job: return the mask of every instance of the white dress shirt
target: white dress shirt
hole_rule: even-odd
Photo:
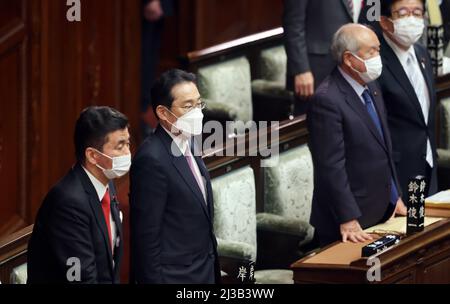
[[[405,72],[408,77],[417,97],[419,101],[426,124],[428,125],[428,120],[430,105],[430,94],[426,82],[425,78],[421,71],[420,64],[415,53],[414,47],[412,46],[406,51],[397,46],[387,35],[383,34],[385,39],[387,43],[392,49],[396,55],[400,62]],[[430,140],[428,138],[427,143],[426,161],[432,169],[434,165],[433,160]]]
[[[195,173],[198,177],[201,177],[199,181],[202,183],[201,187],[202,187],[201,191],[203,195],[205,202],[207,202],[207,193],[205,185],[206,185],[206,182],[200,171],[196,162],[193,156],[192,155],[190,148],[190,142],[184,137],[180,135],[176,136],[161,125],[164,130],[170,135],[174,142],[185,157],[190,155],[192,157],[192,161]]]
[[[86,172],[96,191],[100,202],[100,204],[106,192],[107,190],[108,192],[108,187],[104,185],[93,175],[85,168],[83,167],[84,171]],[[112,216],[111,212],[110,211],[111,234],[112,240],[112,244],[116,245],[117,238],[117,234],[116,236],[117,230],[116,225]],[[114,247],[116,246],[112,246],[113,254],[114,252]]]
[[[339,66],[338,69],[344,78],[350,85],[354,90],[360,99],[364,106],[365,106],[365,101],[363,97],[362,96],[364,91],[369,88],[367,86],[363,86],[358,82],[354,79],[342,69]]]

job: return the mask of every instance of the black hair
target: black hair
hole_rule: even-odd
[[[381,16],[391,17],[392,15],[392,10],[391,12],[392,5],[396,2],[401,0],[381,0]],[[421,1],[424,5],[424,11],[425,9],[425,0],[421,0]]]
[[[76,157],[78,162],[84,163],[85,159],[85,150],[89,147],[93,147],[103,153],[103,145],[107,142],[109,134],[118,130],[123,130],[129,126],[128,118],[120,112],[110,107],[104,106],[91,106],[82,111],[76,123],[74,135],[74,141]]]
[[[163,73],[155,82],[152,87],[151,92],[151,97],[152,107],[154,112],[156,116],[156,108],[160,105],[165,106],[170,109],[174,100],[172,93],[172,89],[177,85],[181,83],[187,82],[191,82],[196,84],[196,77],[194,74],[178,69],[172,69]]]

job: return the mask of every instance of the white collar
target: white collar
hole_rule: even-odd
[[[96,191],[99,198],[100,203],[101,202],[105,194],[108,189],[108,187],[104,185],[92,174],[83,166],[82,167],[87,174]]]
[[[407,64],[408,57],[413,54],[413,58],[416,58],[415,53],[415,51],[413,45],[407,50],[405,52],[405,50],[401,48],[384,33],[383,34],[384,39],[385,37],[386,42],[391,48],[394,52],[398,58],[403,67]]]
[[[181,134],[177,136],[175,135],[164,127],[164,126],[161,125],[161,126],[171,137],[183,155],[187,155],[186,154],[187,149],[189,149],[189,140],[188,140],[184,137]]]
[[[338,69],[344,78],[350,85],[354,90],[360,99],[362,98],[363,91],[364,92],[367,88],[367,86],[363,86],[354,79],[348,74],[340,67],[338,67]]]

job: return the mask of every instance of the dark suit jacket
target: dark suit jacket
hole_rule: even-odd
[[[426,175],[426,171],[427,163],[425,159],[426,155],[427,139],[429,138],[431,143],[434,159],[434,167],[429,190],[430,194],[437,192],[437,175],[436,171],[437,163],[436,157],[435,122],[436,92],[434,86],[434,78],[432,69],[431,60],[426,49],[422,45],[418,44],[414,46],[421,70],[425,78],[430,95],[430,108],[428,120],[428,126],[425,122],[418,98],[398,58],[394,52],[384,39],[383,35],[379,35],[381,46],[381,54],[384,68],[381,76],[378,80],[384,99],[387,111],[389,128],[392,136],[393,156],[397,170],[401,187],[403,193],[407,193],[407,187],[409,179],[418,175]]]
[[[313,72],[316,88],[324,78],[330,74],[335,65],[330,53],[330,49],[332,38],[336,31],[343,25],[353,22],[353,18],[347,0],[284,0],[283,26],[285,38],[285,47],[288,59],[287,66],[287,88],[293,91],[294,85],[294,79],[295,75],[309,71]],[[363,7],[360,19],[360,23],[366,23],[365,15],[366,8]]]
[[[221,272],[218,267],[217,244],[213,231],[213,204],[211,184],[208,171],[200,157],[195,157],[199,169],[206,181],[208,198],[206,205],[202,194],[184,156],[178,157],[173,155],[171,151],[172,139],[160,125],[153,135],[149,136],[139,149],[133,161],[131,169],[131,193],[130,191],[132,280],[138,283],[176,283],[180,284],[193,283],[217,283]],[[179,152],[178,147],[174,146]]]
[[[76,164],[61,181],[50,190],[39,210],[31,238],[28,247],[28,283],[69,283],[66,276],[67,272],[73,264],[67,265],[67,260],[72,257],[79,258],[81,265],[81,283],[120,283],[120,264],[123,250],[122,241],[122,230],[118,207],[113,184],[110,182],[111,208],[112,216],[116,224],[119,240],[113,256],[109,241],[109,237],[101,205],[96,190],[81,165]]]
[[[448,47],[448,43],[450,42],[450,0],[443,0],[440,9],[441,7],[441,13],[442,13],[445,37],[444,39],[445,43],[445,46]]]
[[[339,225],[356,218],[364,229],[380,222],[388,209],[390,199],[391,177],[396,181],[396,177],[391,154],[391,141],[386,119],[386,115],[383,100],[379,90],[374,84],[368,85],[374,97],[374,104],[379,115],[384,133],[385,141],[380,136],[363,103],[352,88],[336,68],[330,76],[326,78],[313,97],[308,114],[308,127],[310,134],[309,146],[311,151],[314,167],[314,187],[311,222],[320,238],[326,239],[330,242],[340,239]]]

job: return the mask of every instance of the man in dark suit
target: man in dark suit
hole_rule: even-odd
[[[217,252],[217,243],[213,231],[213,202],[211,185],[208,171],[200,155],[193,150],[192,136],[201,134],[204,104],[201,100],[195,81],[195,76],[180,70],[171,70],[164,73],[156,82],[152,88],[152,106],[160,122],[154,134],[147,138],[138,151],[133,161],[131,172],[130,210],[131,214],[131,247],[132,281],[138,283],[176,283],[180,284],[193,283],[217,283],[220,277]]]
[[[142,123],[142,129],[144,137],[150,135],[152,130],[150,124],[155,120],[151,109],[150,90],[157,74],[163,33],[164,29],[165,19],[175,14],[176,8],[176,0],[142,0],[143,10],[142,33],[142,40],[141,51],[142,55],[141,74],[142,79],[141,92],[141,111],[143,120]]]
[[[310,145],[314,167],[314,188],[311,221],[321,245],[325,245],[340,239],[344,241],[361,242],[372,239],[362,230],[393,217],[394,211],[406,214],[405,208],[400,198],[394,165],[391,156],[391,142],[386,120],[383,101],[380,91],[372,82],[380,75],[382,67],[379,55],[379,42],[375,33],[365,26],[350,23],[340,28],[333,38],[332,52],[339,65],[319,87],[310,104],[308,115],[308,127],[310,134]]]
[[[380,24],[383,32],[378,35],[381,42],[381,54],[384,67],[383,73],[378,80],[383,94],[387,111],[389,128],[392,135],[393,157],[397,170],[402,191],[406,194],[409,180],[415,176],[422,175],[426,177],[429,183],[428,194],[431,195],[437,191],[435,126],[435,118],[436,96],[431,60],[427,51],[421,44],[417,43],[423,29],[424,4],[422,0],[383,0],[382,5],[382,13]]]
[[[287,66],[287,88],[295,93],[299,97],[309,97],[314,93],[314,89],[318,87],[325,77],[329,75],[335,65],[330,53],[330,45],[333,35],[342,25],[353,22],[367,23],[366,14],[368,6],[361,0],[284,0],[283,26],[285,35],[285,47],[288,59]]]
[[[109,107],[89,107],[82,112],[76,123],[74,139],[76,151],[77,163],[48,193],[39,210],[28,247],[28,283],[102,283],[106,284],[119,283],[120,264],[123,250],[122,239],[121,216],[112,181],[128,172],[131,160],[129,145],[128,120],[123,114]]]

